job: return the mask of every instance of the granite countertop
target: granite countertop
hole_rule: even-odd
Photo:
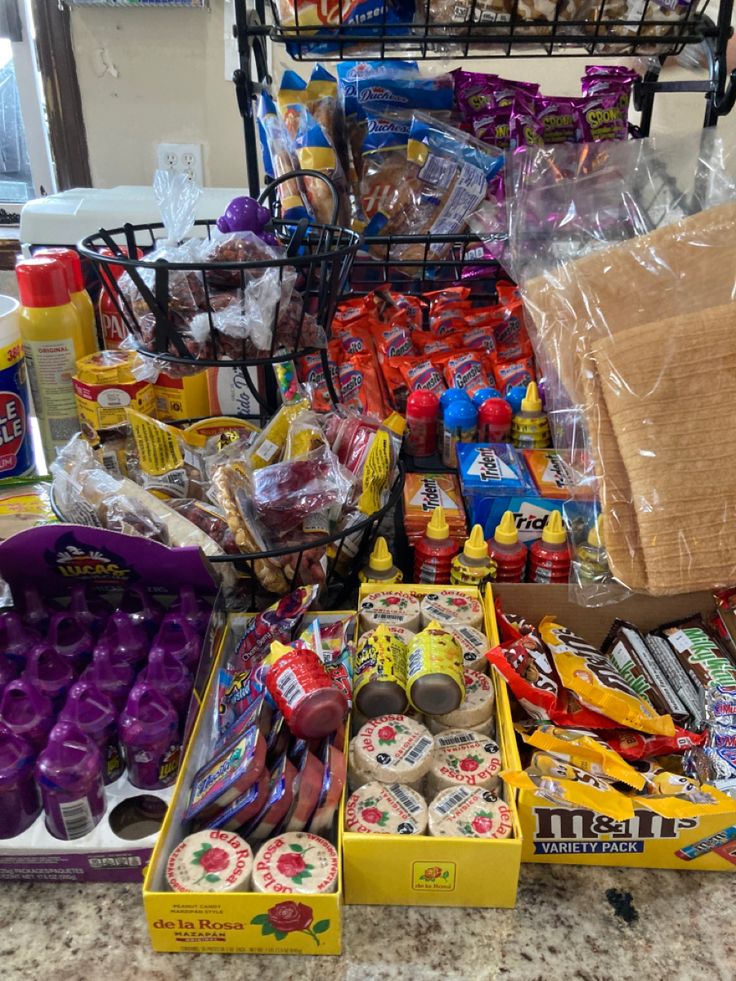
[[[732,932],[734,877],[719,874],[543,865],[522,867],[518,906],[515,910],[442,909],[383,907],[345,907],[343,957],[154,954],[150,947],[139,889],[133,886],[3,882],[0,888],[0,975],[4,981],[85,981],[109,978],[118,981],[178,981],[183,978],[213,981],[258,977],[258,981],[314,981],[384,979],[388,981],[450,981],[509,978],[519,981],[570,979],[589,981],[657,979],[688,981],[696,976],[727,981],[736,977],[736,940]]]

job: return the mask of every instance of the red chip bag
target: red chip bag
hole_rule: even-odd
[[[466,331],[463,338],[463,346],[469,349],[479,349],[495,357],[496,353],[496,344],[494,332],[490,325],[478,326]]]
[[[333,337],[339,340],[341,348],[345,355],[350,356],[357,354],[370,354],[373,350],[370,328],[372,322],[364,317],[348,324],[341,324],[335,325],[333,320]]]
[[[416,353],[411,333],[405,327],[395,323],[389,324],[376,323],[372,325],[371,333],[380,355],[384,357],[397,357],[410,356]]]
[[[420,358],[395,359],[400,362],[399,368],[410,392],[416,390],[433,391],[439,398],[446,388],[443,380],[442,371],[435,366],[430,360]]]
[[[465,303],[469,299],[471,292],[470,287],[460,286],[453,286],[423,294],[425,301],[429,303],[430,311],[430,315],[438,313],[443,308],[454,305]]]
[[[521,357],[532,355],[532,348],[525,325],[522,301],[517,301],[505,309],[503,318],[495,324],[494,331],[499,360],[516,360]]]
[[[342,404],[359,413],[364,413],[380,421],[388,414],[376,362],[372,356],[364,354],[344,358],[337,369],[340,382]]]
[[[445,369],[445,376],[448,386],[465,390],[471,399],[480,389],[490,387],[490,381],[483,368],[481,360],[474,352],[462,352],[448,360]]]
[[[493,373],[499,390],[504,396],[512,388],[520,385],[525,386],[536,379],[533,357],[523,357],[516,361],[506,362],[499,361],[493,365]]]
[[[707,732],[694,733],[675,725],[675,734],[671,736],[653,735],[627,729],[621,729],[604,734],[603,737],[610,747],[627,760],[636,760],[674,753],[681,753],[701,745],[705,742]]]
[[[313,352],[300,358],[297,365],[297,374],[309,395],[312,407],[317,412],[331,412],[334,408],[328,390],[321,356],[319,352]],[[337,363],[333,356],[336,342],[332,340],[328,346],[328,362],[333,385],[336,395],[340,397],[340,387]]]
[[[520,299],[518,287],[514,284],[508,281],[498,281],[496,284],[496,289],[500,304],[504,306],[509,306]]]

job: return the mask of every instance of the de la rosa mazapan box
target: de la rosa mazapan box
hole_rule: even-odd
[[[193,776],[212,755],[212,738],[217,716],[219,668],[226,665],[246,624],[255,614],[231,613],[216,657],[216,662],[188,748],[181,767],[171,802],[144,880],[142,896],[153,950],[167,952],[300,954],[336,955],[341,953],[343,885],[341,821],[337,820],[332,841],[338,853],[338,877],[336,891],[329,893],[300,893],[296,894],[248,892],[172,892],[166,884],[166,864],[171,851],[188,833],[183,816],[187,806]],[[308,613],[303,620],[305,625],[317,618],[323,623],[349,619],[353,613],[341,612]],[[287,913],[291,922],[288,931],[267,931],[268,922]],[[313,924],[319,930],[293,929],[294,917],[308,927]]]
[[[514,907],[516,902],[522,843],[520,827],[512,793],[506,791],[505,798],[512,815],[512,835],[505,839],[438,838],[427,835],[367,834],[346,831],[342,833],[345,903],[350,904],[464,907]],[[514,768],[520,765],[505,682],[494,672],[492,676],[496,699],[496,741],[499,745],[505,767]],[[378,592],[408,592],[420,597],[445,591],[449,587],[422,585],[387,585],[365,584],[361,587],[359,603]],[[483,597],[474,587],[453,587],[453,592],[460,591],[483,602],[484,611],[484,632],[489,639],[489,649],[499,643],[490,590]],[[344,826],[344,808],[340,815]]]
[[[83,582],[115,600],[128,584],[144,585],[164,606],[173,602],[181,586],[192,586],[199,595],[215,600],[216,584],[199,548],[171,549],[158,543],[110,531],[73,525],[56,524],[24,530],[0,544],[0,576],[18,593],[26,585],[34,585],[44,597],[55,600],[61,607],[67,605],[71,587]],[[146,792],[129,784],[126,770],[118,780],[105,787],[106,811],[100,822],[86,835],[69,841],[56,838],[46,829],[43,811],[29,828],[18,836],[0,841],[0,880],[126,882],[140,883],[174,787]],[[211,667],[221,616],[213,612],[202,650],[184,733],[184,744],[192,728]]]
[[[564,512],[567,522],[579,522],[587,528],[594,520],[594,491],[585,487],[575,486],[575,500],[571,500],[574,477],[564,453],[554,450],[519,451],[510,444],[490,444],[469,443],[457,445],[458,471],[471,525],[480,524],[486,538],[491,538],[504,513],[510,510],[514,515],[519,539],[526,544],[539,539],[552,511]]]
[[[523,790],[518,793],[517,805],[522,833],[522,862],[617,866],[727,872],[736,872],[736,800],[731,808],[717,808],[707,817],[665,818],[646,808],[636,808],[633,819],[618,821],[587,808],[558,806],[530,791]],[[713,609],[713,596],[707,592],[669,597],[631,596],[622,602],[598,608],[582,607],[569,600],[567,586],[526,584],[494,584],[494,594],[505,608],[537,624],[546,614],[553,614],[559,621],[593,644],[602,643],[614,618],[624,618],[646,631],[698,611],[709,615]]]

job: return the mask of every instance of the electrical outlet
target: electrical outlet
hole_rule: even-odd
[[[198,144],[159,143],[156,147],[156,161],[157,169],[186,174],[192,180],[201,187],[204,183],[203,168],[202,145]]]

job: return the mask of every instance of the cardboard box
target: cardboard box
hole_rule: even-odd
[[[636,809],[634,819],[618,822],[589,809],[558,806],[529,791],[521,791],[517,803],[522,832],[522,862],[535,862],[733,872],[736,867],[736,800],[731,810],[703,817],[680,819],[664,818],[645,808]],[[564,624],[596,645],[603,641],[613,620],[618,617],[629,620],[645,631],[694,612],[711,613],[714,606],[712,594],[699,593],[670,597],[632,596],[620,603],[596,608],[582,607],[568,600],[568,586],[517,584],[494,584],[494,592],[507,608],[537,623],[544,615],[552,613]]]
[[[429,836],[373,835],[343,831],[343,854],[346,903],[416,906],[515,907],[521,854],[521,831],[513,800],[507,798],[513,814],[513,834],[511,838],[496,841],[455,838],[434,838]],[[505,683],[494,676],[497,712],[497,741],[501,748],[505,767],[520,766]],[[375,592],[399,589],[421,595],[440,592],[447,587],[418,585],[386,586],[365,583],[360,590],[360,600]],[[485,629],[491,647],[498,642],[489,591],[485,599]],[[426,870],[439,868],[445,873],[428,880],[423,874]],[[481,599],[479,592],[471,587],[462,587],[462,591]]]
[[[215,596],[216,585],[199,549],[169,549],[157,543],[104,530],[57,524],[24,530],[0,544],[0,575],[15,591],[27,584],[35,584],[44,596],[56,598],[63,603],[72,584],[90,583],[115,599],[129,582],[144,585],[167,605],[175,599],[180,586],[191,583],[200,595]],[[104,817],[88,835],[69,841],[57,840],[46,829],[43,812],[25,832],[13,838],[0,840],[0,880],[87,881],[117,881],[140,882],[174,787],[148,792],[132,786],[125,775],[105,788],[107,807]],[[208,679],[217,632],[217,616],[213,616],[203,647],[185,731],[185,740],[199,709],[199,699]]]
[[[337,891],[327,894],[304,894],[292,895],[243,892],[219,894],[207,893],[174,893],[168,889],[164,872],[168,855],[185,834],[182,828],[182,815],[187,805],[192,777],[211,755],[210,742],[218,695],[218,670],[214,670],[202,708],[179,775],[170,807],[148,868],[143,887],[144,905],[152,944],[155,950],[169,952],[306,954],[340,954],[342,938],[342,861],[339,866]],[[311,924],[320,926],[320,931],[264,932],[261,926],[273,909],[283,903],[293,901],[311,910]],[[226,663],[242,627],[254,614],[231,614],[216,661],[217,668]],[[306,614],[304,623],[308,623],[318,617],[322,622],[351,617],[351,612],[335,613]],[[340,819],[337,824],[335,846],[340,857],[342,851]]]

